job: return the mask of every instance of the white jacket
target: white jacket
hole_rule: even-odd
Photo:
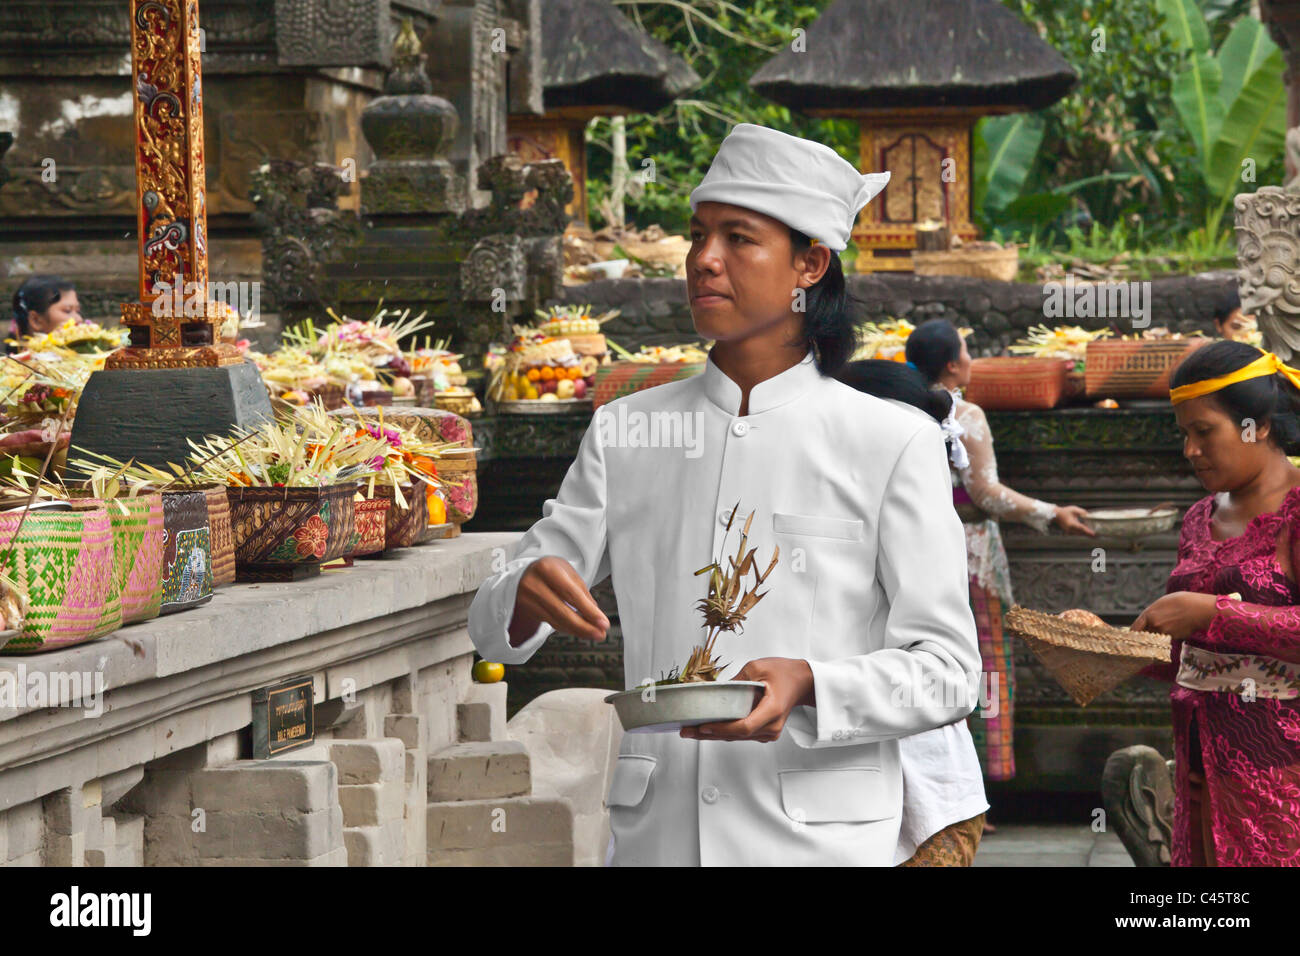
[[[778,544],[781,558],[742,631],[720,636],[716,646],[732,676],[749,660],[765,657],[807,659],[813,673],[816,707],[796,706],[779,740],[773,743],[684,740],[676,734],[625,734],[609,795],[614,865],[891,865],[898,844],[902,795],[898,738],[961,720],[972,710],[980,660],[968,599],[964,537],[952,505],[939,426],[819,374],[810,351],[801,363],[751,388],[747,417],[737,417],[742,391],[710,358],[700,376],[628,395],[597,411],[559,491],[498,573],[483,582],[469,610],[469,633],[483,658],[508,664],[526,663],[554,629],[545,624],[516,649],[507,634],[520,577],[531,562],[546,554],[565,557],[590,586],[612,574],[622,634],[627,688],[659,678],[684,661],[706,633],[696,603],[707,593],[704,578],[693,574],[723,551],[726,517],[739,501],[741,518],[725,541],[733,555],[744,516],[755,510],[750,541],[762,568]]]

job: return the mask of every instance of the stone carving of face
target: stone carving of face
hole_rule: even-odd
[[[1238,195],[1234,201],[1238,242],[1238,278],[1242,312],[1249,315],[1272,312],[1280,317],[1300,316],[1300,273],[1297,269],[1297,243],[1293,223],[1300,219],[1300,194],[1288,192],[1278,187],[1265,186],[1255,193]]]

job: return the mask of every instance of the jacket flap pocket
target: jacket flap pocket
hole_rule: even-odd
[[[773,512],[773,528],[774,532],[817,536],[850,540],[860,540],[863,532],[863,521],[820,516],[801,515]]]
[[[621,754],[618,758],[606,805],[611,807],[616,806],[635,806],[643,800],[658,759],[651,755]]]
[[[901,813],[901,793],[896,793],[879,767],[861,767],[820,770],[784,770],[779,772],[783,810],[792,820],[809,823],[832,822],[865,822],[890,818]]]

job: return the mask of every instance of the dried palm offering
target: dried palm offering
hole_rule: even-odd
[[[755,562],[756,547],[746,551],[749,533],[755,513],[751,511],[743,527],[735,557],[727,556],[725,569],[720,559],[696,571],[695,576],[709,574],[708,595],[697,603],[697,607],[703,615],[708,632],[704,644],[694,647],[685,666],[657,682],[661,685],[668,684],[716,681],[721,670],[725,667],[713,653],[714,644],[719,634],[741,630],[747,615],[768,592],[757,591],[776,567],[779,557],[779,547],[775,547],[767,569],[760,573]],[[726,528],[728,536],[739,511],[739,502],[731,511]],[[753,574],[752,586],[742,592],[742,581],[747,574]]]

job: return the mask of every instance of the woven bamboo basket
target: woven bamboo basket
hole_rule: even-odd
[[[69,503],[73,511],[104,509],[109,517],[113,547],[113,581],[106,606],[108,620],[120,615],[119,625],[149,620],[159,616],[163,589],[162,568],[165,531],[163,496],[156,492],[132,496],[123,496],[107,502],[96,498],[90,489],[69,490]]]
[[[386,514],[386,549],[409,547],[433,539],[435,533],[429,523],[428,507],[424,483],[403,485],[401,490],[408,507],[403,509],[397,505],[392,485],[376,485],[374,494],[392,503]]]
[[[659,385],[692,377],[703,372],[706,363],[646,363],[626,361],[618,361],[598,367],[591,393],[593,408],[597,408],[618,398]]]
[[[214,588],[234,583],[236,575],[235,546],[229,501],[225,485],[215,485],[202,486],[208,507],[211,538],[211,557]]]
[[[976,358],[972,364],[970,382],[963,391],[963,397],[987,411],[1006,410],[1044,410],[1056,407],[1065,395],[1067,378],[1072,362],[1066,359],[1023,357]]]
[[[1089,342],[1086,348],[1085,375],[1088,398],[1127,398],[1168,399],[1172,373],[1190,352],[1208,343],[1209,339],[1200,336],[1182,339],[1100,339]]]
[[[163,491],[164,535],[162,567],[162,593],[160,614],[164,615],[199,606],[210,601],[213,593],[211,524],[206,496],[204,491],[187,487]]]
[[[448,520],[459,526],[472,518],[476,512],[478,495],[477,468],[476,454],[449,454],[439,459],[436,464],[438,474],[446,483],[443,488],[447,504]]]
[[[355,557],[380,553],[385,549],[387,516],[392,502],[384,498],[373,498],[354,502],[355,543],[348,556]]]
[[[1014,282],[1019,270],[1019,249],[1013,246],[1009,248],[988,250],[967,250],[961,248],[943,251],[927,252],[912,251],[913,272],[918,275],[945,276],[964,276]]]
[[[120,594],[114,599],[114,550],[109,516],[100,500],[82,500],[66,510],[32,510],[23,521],[22,511],[0,512],[0,548],[6,572],[26,594],[30,605],[22,627],[3,644],[4,654],[33,652],[71,646],[101,637],[115,630],[121,623]]]
[[[1134,676],[1150,664],[1170,661],[1170,638],[1166,635],[1075,623],[1047,613],[1015,606],[1004,617],[1004,627],[1023,639],[1056,680],[1081,707]]]
[[[228,494],[234,537],[238,581],[288,581],[318,574],[321,564],[344,556],[354,545],[356,483],[348,483],[319,487],[229,487]]]

